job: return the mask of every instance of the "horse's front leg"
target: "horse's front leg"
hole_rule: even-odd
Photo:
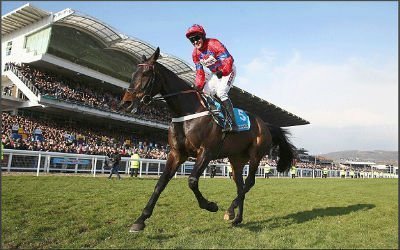
[[[170,180],[176,172],[179,165],[183,163],[186,159],[179,154],[179,152],[173,151],[169,152],[167,160],[165,169],[159,179],[156,185],[152,195],[142,213],[136,220],[129,230],[131,232],[136,232],[140,231],[144,229],[145,225],[144,221],[151,216],[156,203],[161,193],[164,189]]]
[[[197,160],[189,177],[188,183],[190,188],[193,192],[198,201],[200,208],[205,209],[211,212],[216,212],[218,211],[218,207],[216,203],[208,201],[208,200],[204,198],[198,187],[199,178],[205,169],[207,167],[210,160],[206,151],[203,151],[197,158]]]

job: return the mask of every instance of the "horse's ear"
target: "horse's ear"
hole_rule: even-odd
[[[142,55],[142,62],[145,62],[147,59],[145,55]]]
[[[151,60],[153,62],[157,61],[157,58],[158,60],[160,54],[160,50],[158,46],[154,53],[149,60]]]

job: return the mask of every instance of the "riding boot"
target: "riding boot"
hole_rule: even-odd
[[[223,130],[224,132],[231,131],[237,131],[237,127],[236,122],[234,117],[233,106],[230,100],[228,99],[224,101],[222,101],[222,103],[223,105],[228,114],[227,115],[226,119],[229,119],[231,122],[231,126],[226,126]]]

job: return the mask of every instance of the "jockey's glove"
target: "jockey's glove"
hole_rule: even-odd
[[[221,79],[223,74],[222,71],[219,70],[215,73],[218,79]]]
[[[201,87],[200,87],[195,84],[193,84],[192,87],[194,89],[197,91],[201,91],[202,90]]]

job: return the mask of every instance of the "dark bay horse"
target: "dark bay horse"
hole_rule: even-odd
[[[224,219],[232,221],[233,226],[240,224],[243,218],[243,208],[245,195],[255,183],[255,175],[262,157],[268,153],[270,149],[278,147],[279,151],[279,160],[277,166],[278,171],[283,172],[288,170],[294,157],[294,147],[287,139],[287,131],[264,122],[261,118],[248,113],[251,123],[250,130],[225,134],[209,114],[180,122],[171,122],[168,133],[168,142],[171,149],[168,155],[165,168],[156,185],[153,193],[142,213],[130,228],[130,232],[136,232],[144,229],[146,220],[151,216],[159,196],[176,172],[180,165],[186,161],[188,157],[195,157],[196,161],[188,181],[189,186],[198,201],[200,208],[213,212],[218,212],[218,205],[204,198],[198,187],[199,179],[211,160],[228,157],[232,167],[232,173],[237,189],[237,195],[225,213]],[[125,93],[119,108],[129,111],[151,101],[157,94],[161,94],[175,118],[182,117],[207,111],[199,93],[172,72],[162,65],[156,62],[160,54],[158,47],[153,55],[147,59],[144,55],[137,69],[133,74],[130,86]],[[244,183],[242,174],[244,166],[249,161],[249,173]],[[234,210],[238,208],[236,216]]]

